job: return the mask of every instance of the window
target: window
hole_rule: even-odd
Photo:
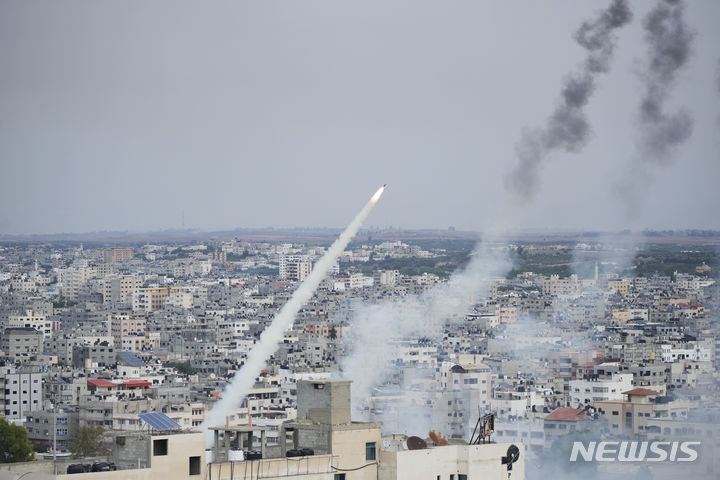
[[[189,475],[200,475],[201,471],[200,465],[200,456],[191,456],[193,457],[189,457]]]
[[[345,473],[336,473],[334,476],[334,480],[345,480],[346,478],[346,477]]]
[[[370,443],[366,443],[366,461],[375,461],[376,459],[376,443],[374,442],[368,442]]]
[[[467,475],[465,474],[458,474],[458,480],[467,480]]]
[[[153,456],[164,456],[168,455],[168,439],[158,439],[153,441]]]

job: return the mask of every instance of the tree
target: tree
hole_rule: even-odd
[[[104,429],[100,426],[96,427],[86,427],[79,430],[70,441],[68,447],[74,458],[93,456],[99,456],[108,455],[110,452],[103,440]]]
[[[164,365],[169,368],[174,368],[180,373],[186,375],[191,375],[197,373],[197,369],[194,368],[189,360],[184,362],[166,362]]]
[[[337,330],[334,326],[332,327],[331,327],[328,333],[331,340],[333,340],[337,339]]]
[[[4,463],[25,462],[34,460],[34,453],[25,428],[17,425],[8,423],[5,419],[0,419],[0,463]]]

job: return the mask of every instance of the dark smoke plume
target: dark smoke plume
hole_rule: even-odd
[[[665,107],[678,73],[686,63],[691,53],[691,47],[695,34],[683,21],[684,3],[680,0],[660,0],[656,6],[647,16],[644,21],[645,38],[648,45],[649,58],[641,77],[645,84],[645,90],[640,107],[641,143],[641,153],[643,160],[658,164],[666,164],[670,161],[674,148],[688,139],[692,135],[693,121],[685,109],[680,109],[673,113],[666,113]]]
[[[614,31],[630,22],[632,18],[632,13],[626,0],[613,0],[608,8],[600,13],[595,19],[583,22],[573,37],[587,52],[586,58],[577,71],[568,76],[564,83],[558,105],[543,127],[531,130],[525,130],[516,148],[519,163],[506,181],[506,188],[516,193],[525,199],[531,198],[537,189],[539,167],[544,158],[552,151],[561,149],[570,152],[579,152],[586,143],[590,134],[590,128],[584,109],[595,89],[595,78],[597,74],[607,72],[615,49],[616,37]]]

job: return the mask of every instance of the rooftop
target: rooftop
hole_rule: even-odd
[[[572,408],[562,407],[558,408],[545,417],[545,420],[558,421],[579,421],[584,419],[583,417],[585,412],[584,409],[578,409]]]
[[[636,388],[631,390],[623,392],[621,392],[625,395],[658,395],[660,394],[656,391],[652,390],[643,388]]]

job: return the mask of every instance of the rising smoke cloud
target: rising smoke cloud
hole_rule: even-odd
[[[353,381],[352,404],[356,415],[363,415],[362,406],[375,388],[383,383],[392,373],[390,365],[394,347],[391,340],[426,338],[435,339],[443,334],[445,322],[461,319],[478,300],[488,295],[493,278],[503,276],[510,268],[511,264],[505,253],[495,248],[487,240],[479,245],[465,269],[454,274],[447,282],[430,289],[419,295],[410,295],[363,307],[353,314],[351,333],[345,344],[353,349],[340,361],[342,376]],[[404,426],[417,428],[420,416],[417,411],[407,412],[413,417],[407,419]]]
[[[622,27],[631,21],[632,13],[626,0],[613,0],[609,7],[592,20],[584,21],[573,37],[587,51],[587,56],[577,71],[568,76],[562,88],[560,100],[555,110],[542,128],[523,131],[522,136],[516,148],[519,163],[513,171],[506,179],[506,188],[525,200],[532,198],[538,189],[538,179],[540,165],[548,154],[556,150],[563,150],[573,153],[580,151],[587,142],[590,135],[590,126],[584,110],[596,87],[596,76],[609,70],[616,42],[615,30]]]
[[[640,74],[645,86],[645,91],[641,101],[639,114],[641,134],[640,152],[644,161],[660,165],[670,163],[675,148],[690,138],[693,127],[692,119],[686,109],[682,108],[672,113],[668,113],[665,107],[677,78],[678,73],[690,58],[692,44],[695,34],[685,23],[683,17],[685,6],[681,0],[661,0],[647,16],[643,23],[648,50],[648,59],[644,69]]]
[[[320,284],[357,232],[384,191],[384,186],[377,191],[323,256],[316,263],[310,273],[275,317],[271,323],[262,333],[258,342],[250,352],[246,361],[240,370],[223,391],[221,400],[216,403],[200,426],[200,430],[206,434],[206,445],[210,448],[215,440],[207,428],[214,426],[221,426],[225,424],[226,417],[238,407],[254,384],[255,380],[270,357],[277,349],[285,331],[292,325],[298,311],[310,300]]]
[[[660,0],[644,19],[643,25],[649,58],[643,63],[639,76],[644,85],[644,92],[639,106],[638,117],[639,134],[637,155],[621,173],[622,177],[616,180],[615,191],[622,197],[626,216],[632,218],[637,216],[642,205],[642,198],[644,193],[652,183],[655,171],[646,166],[665,166],[671,164],[678,147],[691,137],[693,126],[692,118],[684,107],[668,114],[666,104],[670,97],[679,73],[688,62],[695,33],[686,25],[683,17],[685,6],[681,0]],[[638,182],[637,178],[642,178],[643,182]]]

